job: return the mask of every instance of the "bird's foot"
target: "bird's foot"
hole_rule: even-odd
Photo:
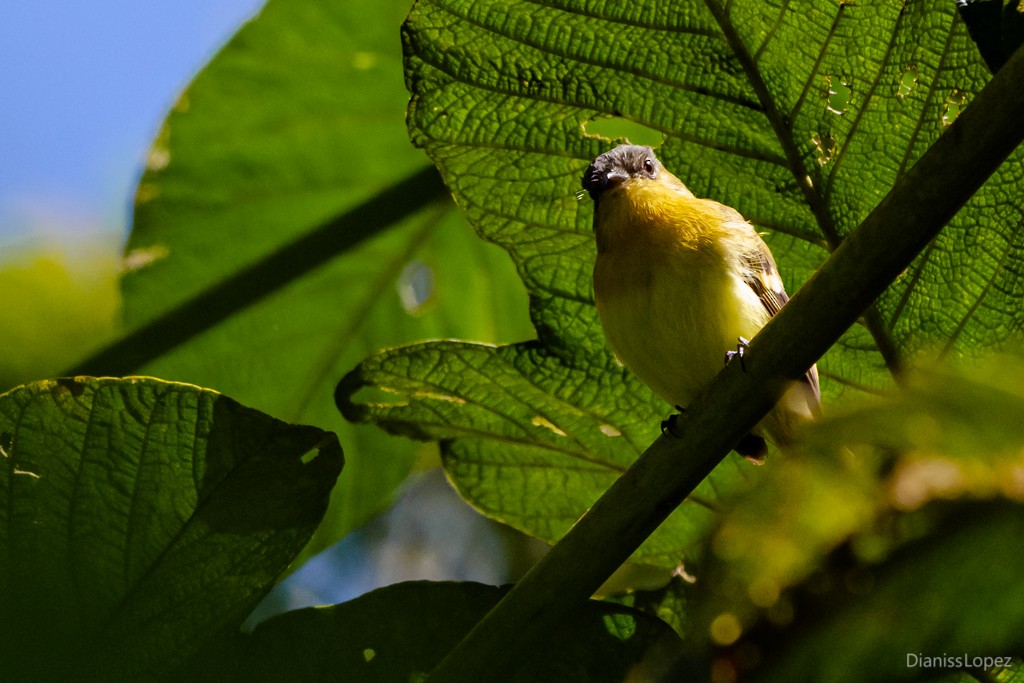
[[[742,368],[745,372],[746,370],[744,359],[746,351],[749,347],[749,341],[743,337],[737,337],[737,345],[735,350],[726,351],[724,361],[726,365],[731,362],[734,358],[738,358]]]

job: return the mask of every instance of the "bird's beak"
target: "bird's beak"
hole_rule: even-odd
[[[626,180],[629,176],[622,169],[613,169],[606,172],[592,165],[587,170],[584,176],[583,186],[588,192],[592,199],[596,201],[601,194],[610,187],[617,186]]]
[[[603,183],[605,189],[616,186],[628,179],[629,175],[620,169],[613,169],[606,174]]]

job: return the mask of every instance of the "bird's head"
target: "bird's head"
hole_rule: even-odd
[[[651,147],[632,145],[621,145],[597,157],[586,170],[582,179],[582,186],[595,202],[607,191],[611,190],[631,179],[656,180],[668,173],[657,159]]]

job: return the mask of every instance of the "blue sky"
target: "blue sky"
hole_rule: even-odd
[[[129,220],[131,195],[149,143],[178,92],[246,19],[258,11],[264,0],[161,0],[144,2],[114,1],[40,0],[30,3],[0,2],[0,247],[27,242],[33,236],[123,234]]]

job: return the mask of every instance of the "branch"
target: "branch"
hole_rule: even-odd
[[[436,668],[428,683],[470,683],[502,679],[530,645],[547,638],[570,612],[592,595],[607,578],[724,458],[738,438],[749,431],[774,405],[789,379],[799,378],[882,293],[1024,139],[1024,50],[1018,50],[971,104],[769,324],[750,343],[744,370],[734,362],[689,406],[677,424],[680,437],[662,435]]]
[[[431,203],[448,198],[449,194],[434,166],[427,166],[273,252],[137,328],[67,370],[64,375],[122,376],[131,374],[210,328],[252,305],[395,223]]]

